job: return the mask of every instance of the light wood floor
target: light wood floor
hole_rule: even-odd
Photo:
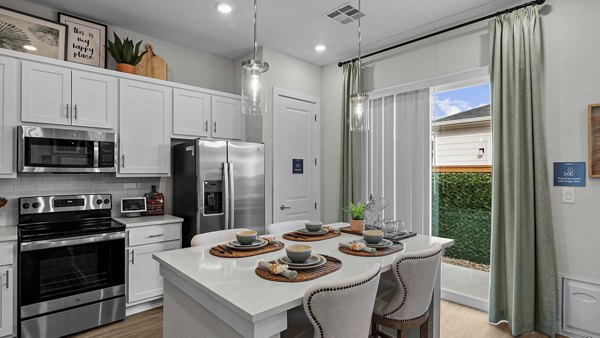
[[[442,338],[470,338],[475,337],[498,338],[507,338],[512,337],[509,329],[506,324],[502,324],[495,326],[488,323],[488,314],[480,311],[449,302],[443,300],[441,308],[441,334]],[[108,325],[71,336],[71,338],[162,338],[162,307],[161,307],[127,317],[124,321]],[[548,337],[545,335],[536,333],[522,336],[528,338],[537,338]]]

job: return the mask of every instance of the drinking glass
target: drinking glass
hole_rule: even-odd
[[[408,233],[408,230],[404,221],[403,220],[399,220],[401,221],[398,221],[398,234],[400,235]]]
[[[383,229],[384,235],[387,238],[394,238],[398,233],[398,221],[397,221],[390,219],[385,219],[384,221],[384,225]]]

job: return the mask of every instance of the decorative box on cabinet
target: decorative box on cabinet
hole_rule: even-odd
[[[144,82],[120,79],[120,112],[119,117],[120,121],[119,144],[120,149],[119,164],[119,174],[133,176],[137,175],[154,176],[169,176],[171,167],[170,154],[170,143],[172,108],[172,88]]]
[[[117,78],[110,76],[39,63],[22,61],[22,86],[21,96],[22,106],[22,113],[21,120],[25,122],[40,123],[110,129],[115,129],[117,106]]]

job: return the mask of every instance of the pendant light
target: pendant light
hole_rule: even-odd
[[[261,116],[267,111],[267,95],[266,72],[268,71],[269,67],[268,63],[257,59],[257,50],[258,46],[257,41],[257,0],[254,0],[254,55],[253,59],[247,60],[242,63],[242,114]]]
[[[352,94],[350,100],[351,126],[351,131],[366,131],[369,129],[368,112],[368,96],[366,93],[362,93],[362,86],[360,73],[363,71],[359,68],[358,85],[357,93]],[[358,63],[361,68],[361,19],[362,15],[361,8],[361,0],[358,0]]]

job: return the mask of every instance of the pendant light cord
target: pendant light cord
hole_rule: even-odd
[[[258,48],[257,39],[257,0],[254,0],[254,23],[253,21],[254,27],[254,60],[257,60],[257,46]]]
[[[358,17],[358,60],[360,64],[361,58],[361,18],[362,14],[361,9],[361,0],[358,0],[358,12],[359,10]]]

